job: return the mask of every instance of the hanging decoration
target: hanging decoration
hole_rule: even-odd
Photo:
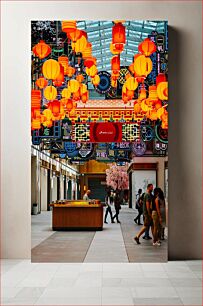
[[[129,36],[135,31],[130,21],[114,20],[110,26],[102,22],[96,27],[84,21],[65,20],[50,22],[32,22],[32,78],[31,101],[31,126],[33,143],[38,144],[49,134],[50,138],[54,138],[61,133],[64,120],[68,120],[71,130],[68,140],[74,142],[97,143],[101,142],[114,143],[127,142],[133,146],[128,150],[137,156],[147,155],[149,150],[152,154],[167,154],[168,106],[169,101],[168,90],[168,56],[167,33],[166,26],[159,34],[155,29],[151,33],[147,30],[149,36],[141,40],[136,36],[129,41]],[[106,149],[107,161],[118,160],[125,161],[129,159],[129,155],[113,153]],[[103,50],[102,41],[108,40],[108,46],[110,53]],[[81,149],[77,156],[83,159],[85,150]],[[87,154],[88,159],[95,154]],[[60,152],[63,154],[67,156],[66,152]],[[105,56],[109,59],[104,61]],[[111,138],[109,133],[113,133]]]

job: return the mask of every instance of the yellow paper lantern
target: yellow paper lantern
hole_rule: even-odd
[[[157,94],[160,100],[168,100],[168,82],[160,82],[157,87]]]
[[[71,92],[69,88],[64,88],[61,93],[63,99],[64,98],[69,99],[71,96]]]
[[[128,77],[128,78],[125,83],[126,84],[126,88],[129,90],[134,90],[132,91],[136,90],[137,86],[138,88],[138,83],[135,79],[134,77]]]
[[[125,93],[126,95],[127,87],[126,89],[126,84],[125,82],[122,88],[122,93]]]
[[[87,40],[85,36],[84,35],[74,43],[72,41],[72,49],[77,53],[81,52],[79,53],[81,53],[86,49],[87,45]]]
[[[141,103],[141,108],[143,112],[146,112],[150,110],[150,107],[149,109],[148,104],[147,106],[144,99]]]
[[[89,69],[89,75],[90,77],[94,77],[97,73],[98,71],[96,66],[94,65],[90,68]]]
[[[84,49],[82,53],[82,57],[85,59],[91,57],[92,57],[92,44],[88,42],[87,43],[86,48]]]
[[[80,89],[80,94],[82,95],[86,93],[87,91],[87,85],[85,84],[81,84]]]
[[[77,80],[70,80],[68,83],[68,89],[69,89],[71,93],[75,93],[79,90],[80,84]]]
[[[158,109],[157,112],[157,116],[160,120],[165,111],[165,108],[162,107]]]
[[[50,60],[45,61],[42,67],[42,72],[45,78],[54,80],[59,76],[60,72],[60,63],[59,65],[58,61],[52,59],[48,59]]]
[[[149,117],[152,121],[156,121],[158,119],[157,112],[155,109],[153,110],[151,110],[150,115],[150,117]]]
[[[46,117],[46,121],[50,121],[51,120],[53,115],[51,110],[50,109],[46,109],[41,113]]]
[[[57,89],[53,86],[47,86],[44,90],[44,96],[46,99],[50,101],[55,99],[57,95]]]
[[[98,86],[100,82],[100,78],[99,75],[95,75],[94,79],[93,77],[92,79],[92,83],[94,86]]]
[[[152,71],[153,65],[151,59],[148,57],[143,56],[145,55],[139,55],[141,54],[134,56],[134,69],[135,73],[139,76],[145,76],[145,77]]]

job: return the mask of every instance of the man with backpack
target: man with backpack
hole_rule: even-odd
[[[140,189],[139,188],[138,193],[136,196],[136,209],[138,210],[138,214],[136,218],[135,217],[134,222],[138,224],[139,225],[143,225],[140,221],[141,216],[143,213],[143,202],[144,192],[142,195],[142,189]]]

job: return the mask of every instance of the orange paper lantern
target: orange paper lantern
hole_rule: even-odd
[[[81,97],[81,101],[84,103],[86,103],[89,97],[88,91],[84,93],[83,93]]]
[[[71,39],[73,41],[71,42],[76,42],[80,37],[81,39],[82,33],[82,31],[78,29],[73,30],[75,31],[67,32],[67,37]]]
[[[32,50],[34,54],[40,58],[40,59],[44,59],[46,57],[51,53],[51,49],[49,45],[48,45],[42,40],[40,40],[40,42],[34,46]]]
[[[84,80],[84,76],[81,74],[80,74],[76,76],[76,80],[80,83]]]
[[[68,33],[74,32],[75,31],[77,27],[76,22],[75,20],[65,20],[67,21],[62,21],[62,31]]]
[[[55,79],[53,83],[55,85],[53,86],[60,87],[64,82],[64,69],[62,65],[60,65],[60,72],[59,76]]]
[[[168,82],[160,82],[157,87],[157,94],[160,100],[168,100]]]
[[[148,57],[149,56],[156,51],[156,46],[153,41],[150,40],[150,38],[146,38],[144,41],[139,44],[138,49],[140,52],[141,53],[146,56]]]
[[[63,56],[63,55],[59,57],[58,60],[59,63],[62,67],[63,65],[64,71],[64,75],[67,75],[67,70],[69,66],[68,65],[69,61],[67,56]]]
[[[141,107],[139,103],[135,103],[134,106],[134,112],[137,114],[141,112]]]
[[[66,109],[67,111],[71,111],[73,108],[73,101],[70,99],[69,98],[66,104]]]
[[[36,80],[36,85],[41,89],[42,89],[48,85],[48,81],[43,77],[41,77]]]

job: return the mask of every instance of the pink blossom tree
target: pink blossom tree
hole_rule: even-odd
[[[127,173],[128,165],[127,163],[125,166],[118,166],[115,164],[111,164],[109,169],[106,170],[106,180],[107,186],[111,187],[113,190],[117,190],[122,191],[120,190],[125,190],[129,189],[129,177]]]

